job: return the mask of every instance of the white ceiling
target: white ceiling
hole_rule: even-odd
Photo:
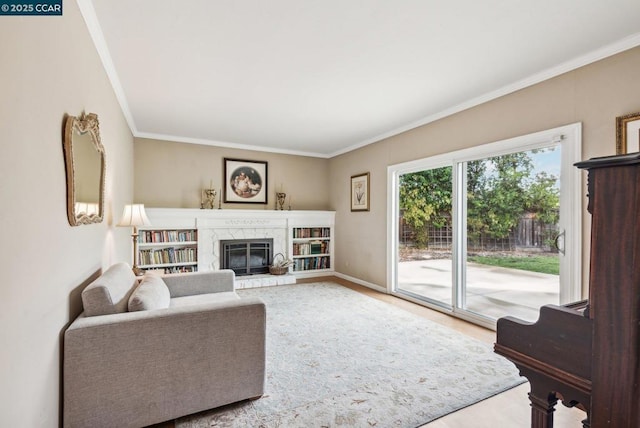
[[[640,44],[640,1],[632,0],[175,0],[77,0],[135,136],[324,157],[330,157],[382,139]]]

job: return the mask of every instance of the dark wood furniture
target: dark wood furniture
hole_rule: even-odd
[[[584,427],[640,428],[640,152],[627,155],[598,158],[576,164],[578,168],[588,169],[589,211],[592,215],[589,298],[586,308],[548,305],[541,308],[538,321],[532,324],[510,317],[498,319],[495,352],[511,360],[531,383],[532,428],[552,428],[554,407],[559,398],[566,406],[577,406],[587,412],[587,418],[582,422]]]

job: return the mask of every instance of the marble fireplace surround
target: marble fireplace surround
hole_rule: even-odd
[[[273,255],[280,253],[287,258],[287,222],[283,219],[245,218],[229,218],[225,219],[201,219],[198,223],[198,246],[199,268],[202,264],[203,270],[220,270],[220,240],[269,239],[273,239]]]
[[[152,224],[146,229],[161,228],[190,228],[197,229],[198,235],[198,271],[205,271],[218,270],[220,266],[220,240],[241,239],[260,239],[269,238],[273,239],[273,255],[280,253],[286,258],[290,257],[289,229],[293,227],[333,227],[335,213],[331,211],[299,211],[247,210],[156,208],[147,208],[146,212]]]

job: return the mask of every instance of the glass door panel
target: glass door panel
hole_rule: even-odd
[[[466,216],[466,241],[465,280],[461,285],[461,309],[492,319],[509,315],[530,321],[537,320],[540,307],[546,304],[559,304],[560,280],[560,254],[556,245],[556,238],[559,234],[561,147],[557,145],[552,147],[518,152],[466,162]]]
[[[399,205],[400,209],[398,258],[396,291],[417,299],[424,300],[442,307],[451,308],[453,292],[452,259],[452,166],[447,166],[403,174],[399,178]]]

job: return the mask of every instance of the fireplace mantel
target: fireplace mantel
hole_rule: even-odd
[[[146,208],[146,212],[154,226],[187,228],[208,227],[237,227],[241,226],[258,227],[271,227],[276,224],[285,225],[292,222],[302,225],[312,224],[318,221],[325,223],[330,217],[332,226],[334,224],[335,211],[303,210],[249,210],[227,209],[203,209],[181,208]]]
[[[274,254],[280,253],[286,258],[293,258],[293,228],[304,228],[321,227],[330,228],[331,232],[328,249],[329,257],[333,260],[333,231],[335,219],[335,211],[303,211],[249,210],[154,208],[147,208],[146,212],[152,224],[151,229],[196,229],[198,233],[198,271],[208,271],[220,269],[219,240],[239,239],[272,238],[274,243]],[[326,275],[328,271],[333,271],[333,261],[331,267],[320,272],[294,272],[299,276],[311,276]]]

